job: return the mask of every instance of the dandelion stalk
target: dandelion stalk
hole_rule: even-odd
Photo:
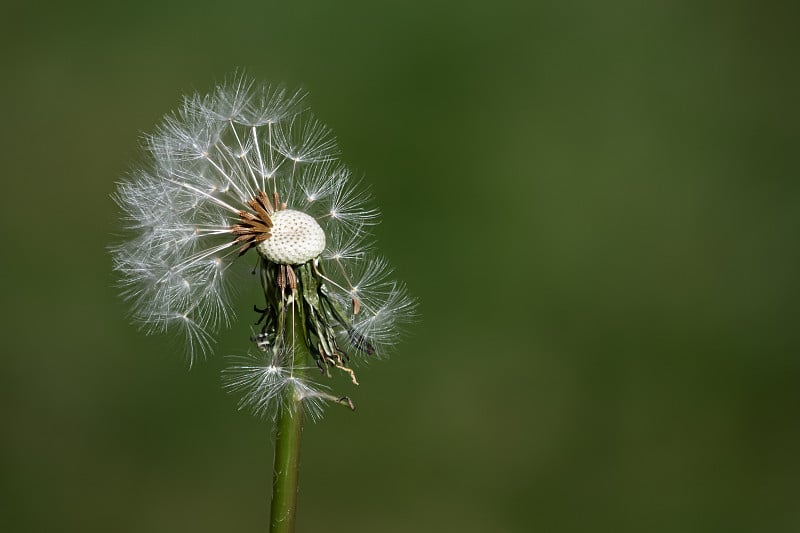
[[[270,533],[294,533],[298,494],[299,463],[304,413],[303,402],[296,399],[298,392],[293,385],[286,388],[283,405],[277,416],[275,431],[275,444],[273,478],[273,488],[270,515]],[[292,312],[289,316],[290,329],[296,332],[299,347],[306,345],[306,334],[303,320],[297,320],[299,314]],[[307,349],[295,349],[294,354],[294,364],[297,373],[302,373],[302,360],[310,355]],[[298,310],[302,310],[302,296],[299,292],[295,303]],[[293,312],[296,306],[291,305]]]
[[[299,461],[303,422],[303,408],[301,402],[293,402],[293,406],[288,404],[279,415],[276,428],[274,465],[270,528],[271,533],[294,533],[295,520],[297,505],[299,470]]]

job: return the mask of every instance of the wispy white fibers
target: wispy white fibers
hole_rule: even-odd
[[[261,270],[281,266],[293,277],[303,263],[319,285],[318,294],[331,303],[319,303],[320,332],[330,330],[330,338],[319,338],[320,357],[306,366],[346,368],[350,358],[382,356],[393,346],[404,323],[413,317],[415,304],[402,283],[392,280],[387,260],[372,255],[369,226],[378,222],[378,212],[370,203],[370,194],[337,158],[339,150],[332,132],[305,107],[306,93],[260,84],[238,73],[206,95],[188,95],[176,112],[167,115],[145,141],[145,164],[134,170],[118,186],[114,198],[122,210],[122,220],[127,232],[125,239],[111,247],[122,295],[129,301],[132,318],[147,334],[173,332],[183,337],[188,363],[211,352],[218,329],[232,325],[235,315],[230,296],[235,291],[254,295],[254,300],[263,302],[258,277],[241,274],[252,270],[256,257]],[[256,354],[234,359],[234,366],[225,373],[228,388],[242,392],[242,404],[260,415],[274,411],[287,384],[312,407],[335,398],[310,379],[295,376],[291,341],[272,338],[275,328],[265,327],[256,343]]]

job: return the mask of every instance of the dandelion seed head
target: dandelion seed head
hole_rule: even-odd
[[[240,288],[247,294],[259,287],[253,276],[239,274],[256,272],[267,303],[261,316],[262,330],[256,335],[259,354],[237,359],[226,373],[226,388],[243,394],[240,404],[258,414],[272,412],[290,397],[306,406],[314,417],[320,415],[323,403],[341,401],[300,369],[307,367],[326,376],[339,372],[356,384],[351,362],[387,354],[396,345],[402,325],[413,319],[416,304],[402,284],[390,279],[392,271],[385,259],[373,255],[370,228],[380,216],[367,189],[338,158],[339,149],[332,131],[305,107],[306,93],[258,83],[237,72],[206,95],[190,95],[144,139],[145,162],[119,183],[113,198],[120,207],[126,238],[110,247],[121,294],[129,304],[131,318],[146,334],[174,333],[182,337],[189,364],[211,352],[220,328],[233,326],[236,314],[230,297]],[[296,332],[295,324],[309,328],[306,340]],[[282,319],[292,312],[292,329]],[[254,271],[252,261],[242,255],[259,258]],[[294,361],[300,351],[307,360]]]

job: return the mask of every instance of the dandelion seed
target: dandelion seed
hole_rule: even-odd
[[[301,402],[316,417],[326,402],[353,405],[348,398],[333,395],[311,375],[331,376],[336,373],[357,384],[351,362],[386,354],[396,342],[403,325],[413,318],[416,304],[402,284],[390,280],[391,271],[386,260],[372,255],[368,227],[378,221],[378,211],[371,206],[369,194],[336,157],[339,151],[331,130],[301,106],[306,94],[259,84],[237,73],[208,95],[191,95],[146,138],[147,166],[134,171],[119,185],[115,196],[129,237],[111,248],[122,294],[130,304],[132,318],[147,334],[173,332],[182,335],[189,364],[211,352],[218,329],[234,324],[231,294],[261,288],[256,303],[261,329],[254,337],[256,354],[235,358],[224,374],[226,389],[242,394],[239,406],[260,415],[272,415],[289,401]],[[243,256],[257,257],[258,282],[244,274],[252,269],[252,262]]]

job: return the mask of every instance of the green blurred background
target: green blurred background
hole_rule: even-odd
[[[235,410],[236,399],[220,390],[221,356],[187,370],[177,347],[166,337],[144,337],[127,323],[105,248],[119,227],[111,195],[116,181],[138,160],[138,140],[190,90],[204,91],[239,66],[258,78],[308,88],[314,111],[336,131],[346,162],[365,173],[385,216],[377,231],[380,246],[420,300],[422,320],[394,358],[361,368],[356,414],[335,408],[305,432],[298,531],[340,532],[612,531],[617,532],[800,531],[800,351],[798,345],[800,186],[798,179],[798,12],[787,2],[324,2],[94,2],[6,4],[0,24],[2,117],[3,341],[0,377],[0,526],[5,531],[265,531],[271,476],[270,424]],[[241,353],[246,347],[244,322],[220,338],[219,354]],[[243,295],[240,316],[249,321],[252,298]]]

